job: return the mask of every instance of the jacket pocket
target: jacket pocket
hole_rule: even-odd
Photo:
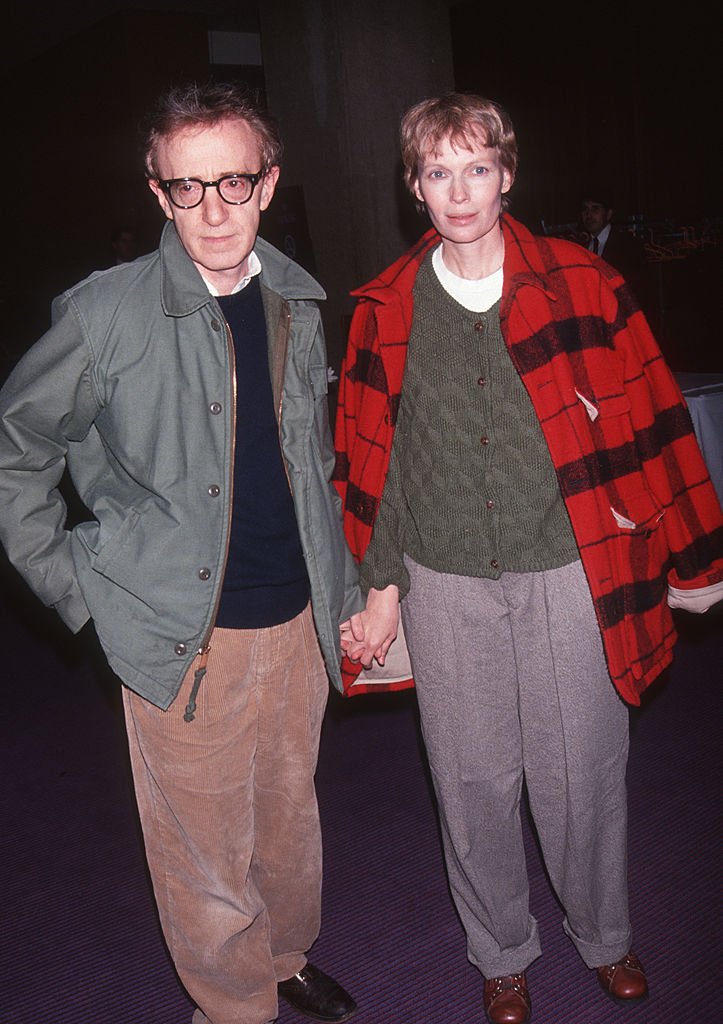
[[[605,419],[609,417],[626,416],[630,415],[631,405],[628,395],[615,389],[616,385],[611,382],[608,388],[604,386],[596,393],[585,393],[575,388],[575,395],[585,410],[590,421],[595,422],[600,418]]]
[[[141,512],[136,508],[132,508],[120,526],[108,540],[102,544],[92,562],[92,566],[95,571],[112,578],[113,566],[130,540],[141,518]]]
[[[660,507],[651,493],[646,489],[637,490],[628,494],[622,487],[612,499],[610,510],[614,523],[620,532],[620,536],[638,536],[648,540],[660,528],[665,514],[665,509]]]
[[[665,513],[649,492],[643,490],[630,493],[619,492],[610,503],[610,520],[615,614],[625,652],[625,658],[634,678],[638,679],[650,671],[666,644],[671,631],[671,617],[667,602],[667,576],[670,558],[666,532],[662,525]]]
[[[607,378],[598,383],[595,391],[575,388],[576,407],[571,410],[571,419],[594,484],[617,489],[619,481],[636,477],[639,483],[643,469],[632,415],[629,395],[620,390],[620,383]],[[637,522],[640,516],[628,515],[624,509],[618,509],[628,518]]]
[[[326,364],[313,363],[309,365],[309,382],[312,393],[315,398],[325,397],[328,393],[328,372]]]

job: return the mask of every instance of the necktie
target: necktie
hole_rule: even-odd
[[[596,256],[599,252],[599,243],[597,237],[593,237],[591,243],[591,250]]]

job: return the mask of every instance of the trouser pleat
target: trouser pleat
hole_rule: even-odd
[[[277,1016],[276,983],[300,970],[319,931],[322,869],[320,829],[314,781],[321,723],[328,693],[328,684],[309,609],[291,622],[261,630],[215,630],[194,721],[183,721],[185,699],[193,680],[193,665],[177,699],[165,713],[129,690],[124,691],[126,721],[135,787],[149,867],[163,932],[180,979],[210,1024],[263,1024]]]
[[[438,801],[450,887],[467,935],[469,958],[487,978],[524,970],[541,953],[537,925],[529,910],[529,887],[520,816],[521,792],[525,783],[546,866],[565,913],[564,927],[588,967],[616,961],[628,951],[631,939],[627,895],[627,803],[625,777],[628,749],[628,713],[610,681],[589,589],[580,563],[539,573],[504,574],[498,581],[433,572],[407,559],[412,586],[401,608],[415,678],[423,733]]]

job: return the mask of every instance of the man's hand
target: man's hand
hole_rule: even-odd
[[[366,609],[349,620],[349,630],[355,639],[345,645],[342,640],[342,646],[351,661],[360,662],[366,668],[370,668],[375,658],[383,666],[390,646],[396,638],[399,626],[399,592],[397,586],[391,585],[382,590],[371,589],[368,594]]]
[[[347,654],[352,647],[364,640],[364,627],[362,621],[362,613],[356,613],[340,625],[340,639],[342,651]]]

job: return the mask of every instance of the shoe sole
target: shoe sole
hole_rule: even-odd
[[[532,1013],[532,1009],[529,1010],[528,1016],[524,1024],[529,1024],[532,1020],[533,1015]],[[489,1016],[485,1010],[486,1021],[487,1019],[488,1024],[496,1024]]]
[[[629,998],[619,997],[613,994],[601,984],[600,989],[606,996],[610,1000],[621,1006],[638,1004],[645,1001],[649,997],[649,992],[646,992],[641,996]]]

